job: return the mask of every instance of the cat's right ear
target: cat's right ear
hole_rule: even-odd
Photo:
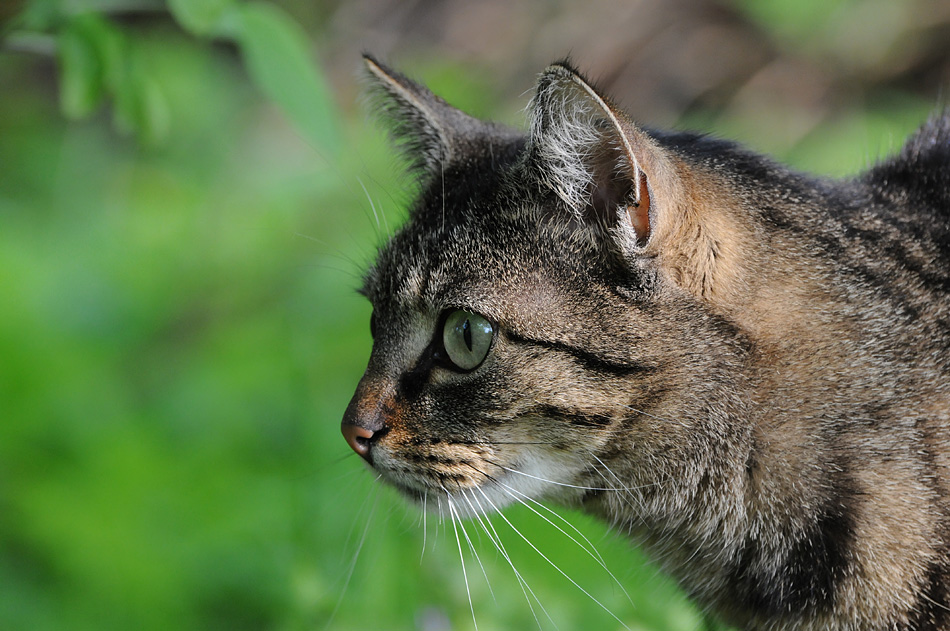
[[[481,126],[481,122],[447,103],[424,86],[389,68],[370,55],[363,55],[366,72],[368,100],[375,113],[381,117],[415,173],[423,177],[440,173],[457,157],[466,131]]]
[[[659,209],[670,197],[666,184],[675,184],[670,167],[658,146],[566,61],[549,67],[540,77],[533,105],[529,151],[541,182],[558,195],[577,219],[605,230],[618,238],[621,249],[628,254],[646,245],[655,231]],[[654,192],[662,192],[657,200]]]
[[[573,223],[587,226],[608,249],[618,254],[626,261],[650,262],[672,282],[700,297],[716,298],[733,294],[741,285],[745,230],[728,210],[739,203],[726,186],[671,154],[630,120],[566,61],[552,65],[541,75],[534,100],[527,154],[528,162],[538,180],[560,198],[572,216]]]

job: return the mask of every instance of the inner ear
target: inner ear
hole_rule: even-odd
[[[635,234],[637,246],[642,247],[647,243],[651,232],[650,199],[646,175],[636,164],[632,163],[626,153],[611,142],[605,140],[599,149],[592,154],[590,169],[591,175],[590,188],[590,209],[600,223],[609,228],[619,220],[624,222],[624,216]]]
[[[566,62],[550,66],[540,78],[534,101],[529,147],[539,180],[560,197],[576,218],[608,231],[623,250],[646,245],[651,233],[652,210],[646,175],[640,166],[642,160],[652,164],[651,152],[656,151],[652,141]]]
[[[637,245],[641,247],[647,244],[651,231],[651,222],[650,215],[651,207],[649,189],[645,173],[640,171],[638,177],[639,187],[639,196],[632,203],[628,204],[626,210],[629,221],[637,236]]]

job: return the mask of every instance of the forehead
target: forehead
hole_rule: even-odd
[[[450,217],[445,225],[433,225],[423,217],[415,215],[381,252],[376,264],[367,277],[366,293],[377,309],[435,311],[450,307],[468,307],[497,318],[507,295],[513,286],[538,291],[552,283],[545,254],[544,236],[522,216],[494,208],[482,214],[472,213],[462,217]]]

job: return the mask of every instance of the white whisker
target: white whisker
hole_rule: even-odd
[[[428,515],[427,506],[428,492],[426,491],[423,495],[423,509],[422,513],[423,527],[423,536],[422,551],[420,557],[420,565],[422,564],[426,550],[427,538],[427,513]]]
[[[340,591],[339,598],[324,627],[325,630],[330,628],[333,621],[343,602],[345,594],[352,578],[357,562],[366,540],[368,532],[377,508],[380,495],[377,491],[368,517],[352,559],[346,572],[342,589]]]
[[[442,190],[442,198],[441,196],[442,204],[442,230],[445,231],[445,209],[446,205],[445,196],[445,170],[444,157],[440,161],[440,175]]]
[[[600,491],[621,491],[627,489],[623,488],[593,487],[569,484],[548,479],[537,476],[503,465],[491,462],[492,465],[509,472],[514,473],[553,485],[583,490]]]
[[[362,189],[370,205],[374,217],[376,221],[377,235],[381,231],[382,227],[380,224],[380,217],[373,200],[361,178],[356,178]],[[386,226],[386,232],[389,236],[388,224]],[[385,224],[385,215],[382,220]]]
[[[557,625],[538,597],[528,584],[526,580],[515,566],[491,521],[486,518],[483,523],[478,513],[476,515],[491,540],[495,543],[496,547],[508,563],[517,579],[525,596],[526,601],[539,628],[542,628],[540,621],[535,611],[528,594],[532,597],[552,624],[557,629]],[[481,487],[475,487],[487,502],[491,502]],[[481,504],[473,494],[473,498],[478,505],[481,512],[485,512]],[[488,528],[490,528],[492,534],[489,534]],[[492,508],[497,511],[493,503]]]
[[[645,509],[642,502],[642,498],[633,492],[656,485],[654,483],[633,487],[626,486],[621,478],[615,474],[609,466],[605,463],[595,454],[591,453],[590,455],[600,466],[605,471],[613,478],[613,481],[607,478],[602,471],[596,468],[593,469],[609,484],[616,484],[621,488],[617,489],[622,492],[623,497],[629,498],[628,505],[635,511],[642,515]]]
[[[534,551],[558,572],[595,603],[622,625],[624,629],[631,631],[627,625],[607,607],[593,596],[590,592],[585,589],[567,574],[563,570],[541,551],[510,522],[504,514],[498,511],[493,502],[486,496],[485,498],[495,509],[497,513],[521,539],[525,541]]]
[[[576,544],[598,563],[620,589],[630,603],[633,604],[633,600],[620,581],[608,567],[587,537],[556,513],[524,494],[501,482],[495,481],[500,485],[517,501],[564,535]],[[582,544],[574,537],[529,504],[525,500],[533,503],[547,510],[564,521],[591,547],[587,547]]]
[[[476,560],[480,567],[493,600],[497,602],[491,584],[484,566],[464,526],[463,521],[459,515],[458,525],[461,530],[466,541]],[[464,498],[464,491],[459,494]],[[456,515],[458,516],[457,508],[456,510]]]
[[[466,590],[473,619],[473,624],[476,631],[478,628],[474,610],[474,606],[468,581],[466,568],[460,539],[458,535],[458,530],[456,526],[456,522],[459,518],[456,514],[454,506],[448,496],[448,492],[443,487],[443,491],[446,492],[446,497],[452,523],[453,529],[457,543]]]

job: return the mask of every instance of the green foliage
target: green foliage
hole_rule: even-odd
[[[369,355],[368,306],[353,290],[375,246],[402,217],[401,183],[384,137],[360,113],[338,111],[301,28],[274,5],[233,0],[170,0],[163,20],[117,20],[122,0],[109,1],[110,11],[76,11],[81,2],[34,0],[1,33],[4,43],[29,54],[0,54],[0,289],[0,629],[280,629],[390,629],[474,627],[457,548],[462,548],[479,629],[522,629],[554,626],[475,522],[465,524],[492,588],[462,534],[458,545],[450,524],[420,523],[420,514],[374,480],[339,436],[339,420]],[[630,593],[632,605],[604,569],[579,546],[526,507],[504,514],[542,552],[633,629],[684,631],[700,628],[700,614],[625,541],[589,519],[566,512]],[[867,161],[861,138],[901,135],[923,117],[920,102],[897,96],[820,128],[785,154],[803,166],[852,170]],[[501,517],[491,521],[524,580],[560,629],[617,629],[617,621],[541,558]],[[437,59],[419,72],[450,100],[481,115],[492,116],[492,83]],[[696,123],[768,148],[786,112],[775,110],[756,117],[734,115]],[[266,113],[276,104],[294,129]],[[54,67],[55,91],[45,81]]]
[[[104,73],[102,57],[99,53],[97,44],[107,40],[103,37],[93,35],[90,31],[101,29],[106,23],[95,16],[90,16],[90,19],[74,20],[63,29],[58,39],[58,52],[62,77],[60,83],[60,106],[63,113],[67,118],[78,119],[88,116],[101,102],[104,90]]]
[[[388,490],[379,488],[339,436],[339,418],[369,355],[368,306],[353,290],[374,246],[403,212],[391,195],[400,189],[385,138],[362,117],[328,114],[338,132],[334,167],[327,167],[313,144],[260,115],[263,93],[250,88],[240,59],[185,32],[162,28],[137,30],[134,37],[101,15],[85,14],[82,29],[118,32],[164,95],[170,125],[160,145],[143,146],[117,137],[108,118],[91,112],[66,121],[33,78],[29,57],[0,57],[0,83],[17,87],[0,100],[0,222],[0,279],[5,301],[0,316],[0,586],[0,628],[57,629],[317,629],[416,628],[425,620],[447,619],[458,630],[473,627],[456,541],[448,524],[417,526],[419,514]],[[634,607],[593,559],[528,509],[506,516],[570,576],[636,629],[690,629],[700,618],[629,546],[589,520],[570,515],[632,593]],[[560,628],[617,627],[616,621],[539,557],[501,518],[492,521],[520,572]],[[479,629],[537,626],[519,581],[485,536],[467,526],[492,588],[461,538]],[[468,108],[484,95],[446,67],[434,68],[449,95]],[[104,65],[92,66],[104,101],[112,94]],[[533,603],[545,629],[554,627]]]
[[[14,21],[12,39],[21,39],[37,32],[47,35],[55,48],[60,70],[60,107],[65,117],[74,120],[90,117],[107,97],[113,100],[115,126],[119,131],[133,134],[146,144],[160,144],[167,139],[171,123],[164,86],[156,78],[147,63],[143,63],[135,35],[120,28],[102,13],[79,10],[55,0],[36,0]],[[285,112],[308,141],[321,150],[333,154],[340,143],[335,124],[338,116],[325,80],[312,60],[305,33],[287,14],[272,4],[234,0],[169,0],[167,9],[185,31],[212,44],[216,40],[229,40],[238,47],[246,61],[250,79]],[[117,12],[125,8],[122,2],[110,3],[111,10]]]
[[[223,30],[222,24],[226,22],[229,16],[235,9],[236,4],[235,0],[168,0],[167,4],[169,9],[182,27],[196,35],[205,36],[220,34]]]
[[[337,117],[325,80],[315,71],[309,55],[306,37],[303,31],[282,12],[272,5],[256,2],[241,7],[234,15],[233,26],[251,77],[265,94],[281,106],[291,119],[295,121],[304,135],[323,150],[335,150],[339,145],[337,130]]]

